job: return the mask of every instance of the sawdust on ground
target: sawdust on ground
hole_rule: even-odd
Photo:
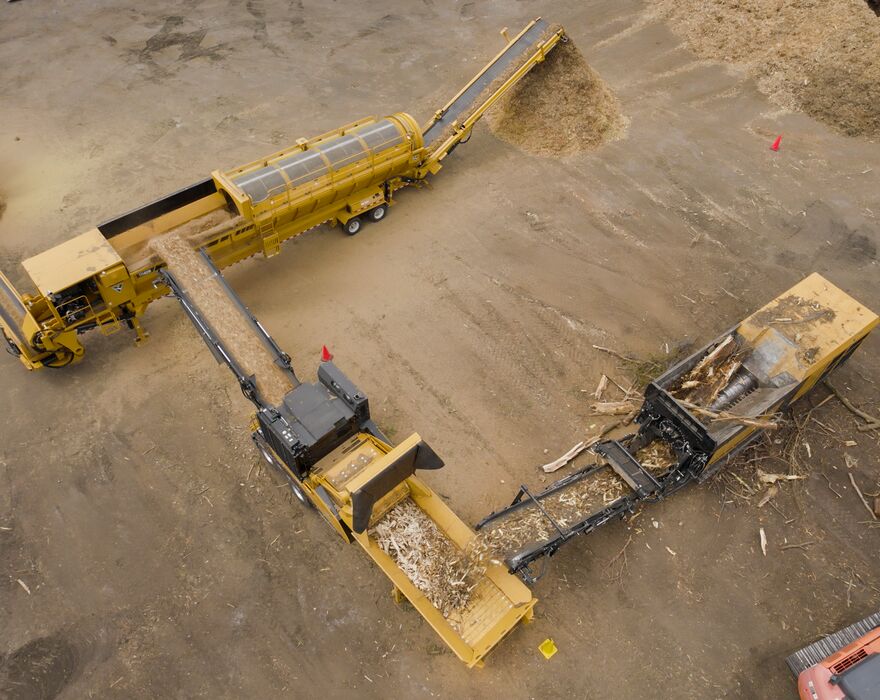
[[[655,11],[686,39],[690,48],[702,57],[744,64],[756,79],[760,90],[784,108],[801,110],[849,136],[880,136],[880,21],[864,0],[658,0]]]
[[[163,260],[227,348],[247,376],[254,375],[259,392],[264,399],[273,405],[280,404],[285,394],[293,388],[290,378],[274,361],[274,359],[250,325],[224,290],[212,271],[197,252],[193,249],[187,235],[193,233],[185,225],[151,241],[150,246]]]
[[[487,121],[494,134],[505,141],[527,152],[543,156],[565,156],[593,149],[623,133],[626,124],[617,99],[601,78],[588,64],[573,42],[560,44],[539,64],[496,103],[487,114]]]
[[[503,563],[505,559],[530,544],[544,541],[557,534],[556,528],[533,502],[491,523],[479,532],[468,548],[468,557],[475,561]],[[570,527],[617,500],[627,492],[629,487],[610,467],[606,466],[592,475],[581,479],[573,484],[540,500],[541,508],[564,530]]]
[[[485,568],[467,558],[464,554],[410,498],[406,498],[393,508],[371,528],[369,534],[383,551],[390,556],[410,580],[457,630],[471,599],[471,593],[478,583]]]

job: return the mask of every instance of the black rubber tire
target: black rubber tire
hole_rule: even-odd
[[[314,505],[306,495],[302,488],[277,462],[266,446],[262,444],[262,440],[254,440],[264,460],[285,478],[295,498],[304,506],[310,509],[314,509]]]
[[[385,203],[369,211],[366,216],[372,222],[378,222],[384,219],[386,215],[388,206]]]
[[[356,235],[361,229],[362,223],[359,217],[353,217],[343,224],[343,229],[345,233],[351,236]]]
[[[289,484],[294,497],[304,506],[310,509],[314,509],[314,504],[310,501],[301,487],[293,480],[289,478]]]

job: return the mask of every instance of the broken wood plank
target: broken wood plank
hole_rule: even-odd
[[[618,401],[616,402],[599,402],[591,404],[590,409],[595,415],[625,415],[630,413],[635,407],[631,401]]]

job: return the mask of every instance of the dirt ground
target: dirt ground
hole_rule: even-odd
[[[528,155],[479,128],[425,189],[402,192],[386,220],[353,237],[325,228],[300,237],[270,260],[249,260],[226,276],[308,379],[326,343],[338,363],[370,396],[374,417],[397,440],[417,430],[448,463],[424,478],[470,523],[509,501],[519,483],[542,484],[537,468],[591,433],[590,395],[603,371],[622,382],[623,370],[594,344],[642,357],[673,353],[681,341],[706,342],[814,270],[875,308],[880,305],[878,257],[880,147],[769,103],[743,68],[698,58],[639,1],[537,2],[455,3],[161,2],[85,4],[4,3],[0,9],[0,194],[8,205],[0,222],[0,267],[20,282],[18,261],[154,197],[364,115],[407,109],[423,121],[500,48],[498,28],[519,26],[540,13],[563,24],[618,100],[629,125],[624,137],[587,154],[558,159]],[[137,349],[126,334],[88,336],[85,362],[64,370],[27,374],[9,355],[0,357],[3,393],[0,445],[0,667],[6,694],[15,698],[154,697],[383,697],[788,698],[795,690],[782,658],[817,637],[878,609],[879,535],[849,485],[848,470],[867,493],[880,489],[877,433],[858,433],[855,418],[833,399],[814,411],[798,455],[810,474],[762,508],[734,479],[687,489],[627,523],[618,522],[561,550],[537,586],[537,620],[514,631],[479,670],[467,671],[413,610],[394,606],[384,576],[262,470],[246,435],[249,407],[171,300],[153,305],[145,319],[153,340]],[[880,334],[875,333],[835,378],[855,405],[878,414]],[[560,650],[549,662],[536,649],[549,636]],[[768,555],[760,553],[759,527],[768,535]],[[784,132],[778,154],[767,147]]]

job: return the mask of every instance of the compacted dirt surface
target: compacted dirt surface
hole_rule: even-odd
[[[18,2],[0,7],[0,190],[7,205],[0,223],[0,268],[23,284],[20,260],[155,197],[365,115],[405,110],[424,121],[500,49],[499,28],[517,28],[539,13],[564,25],[629,122],[620,137],[585,153],[543,158],[501,140],[481,124],[425,189],[400,192],[386,220],[352,237],[325,226],[298,238],[270,260],[252,259],[228,270],[227,278],[288,353],[302,378],[314,377],[322,343],[369,397],[375,420],[396,440],[417,430],[445,460],[446,468],[423,477],[471,524],[511,499],[519,483],[549,484],[538,468],[611,420],[589,414],[601,373],[628,387],[631,370],[593,345],[664,363],[686,347],[707,342],[814,270],[877,310],[880,145],[767,100],[748,65],[697,55],[650,4],[629,0],[542,4],[530,2],[244,3],[192,1],[106,6]],[[161,300],[146,313],[151,343],[137,349],[127,333],[86,335],[87,357],[77,366],[31,374],[3,354],[0,439],[0,695],[13,698],[294,697],[789,698],[796,694],[783,660],[792,650],[880,608],[879,530],[853,491],[850,474],[867,495],[879,491],[878,432],[858,432],[856,418],[820,387],[796,415],[800,423],[724,475],[566,546],[533,589],[539,600],[535,622],[515,629],[478,670],[467,670],[413,610],[393,604],[389,583],[356,547],[347,545],[261,466],[247,434],[249,408],[226,370],[217,366],[173,300]],[[880,336],[875,333],[833,379],[839,392],[868,413],[880,413]],[[807,477],[779,483],[766,506],[756,468]],[[550,636],[560,651],[546,661],[537,646]],[[784,133],[779,153],[768,147]]]

